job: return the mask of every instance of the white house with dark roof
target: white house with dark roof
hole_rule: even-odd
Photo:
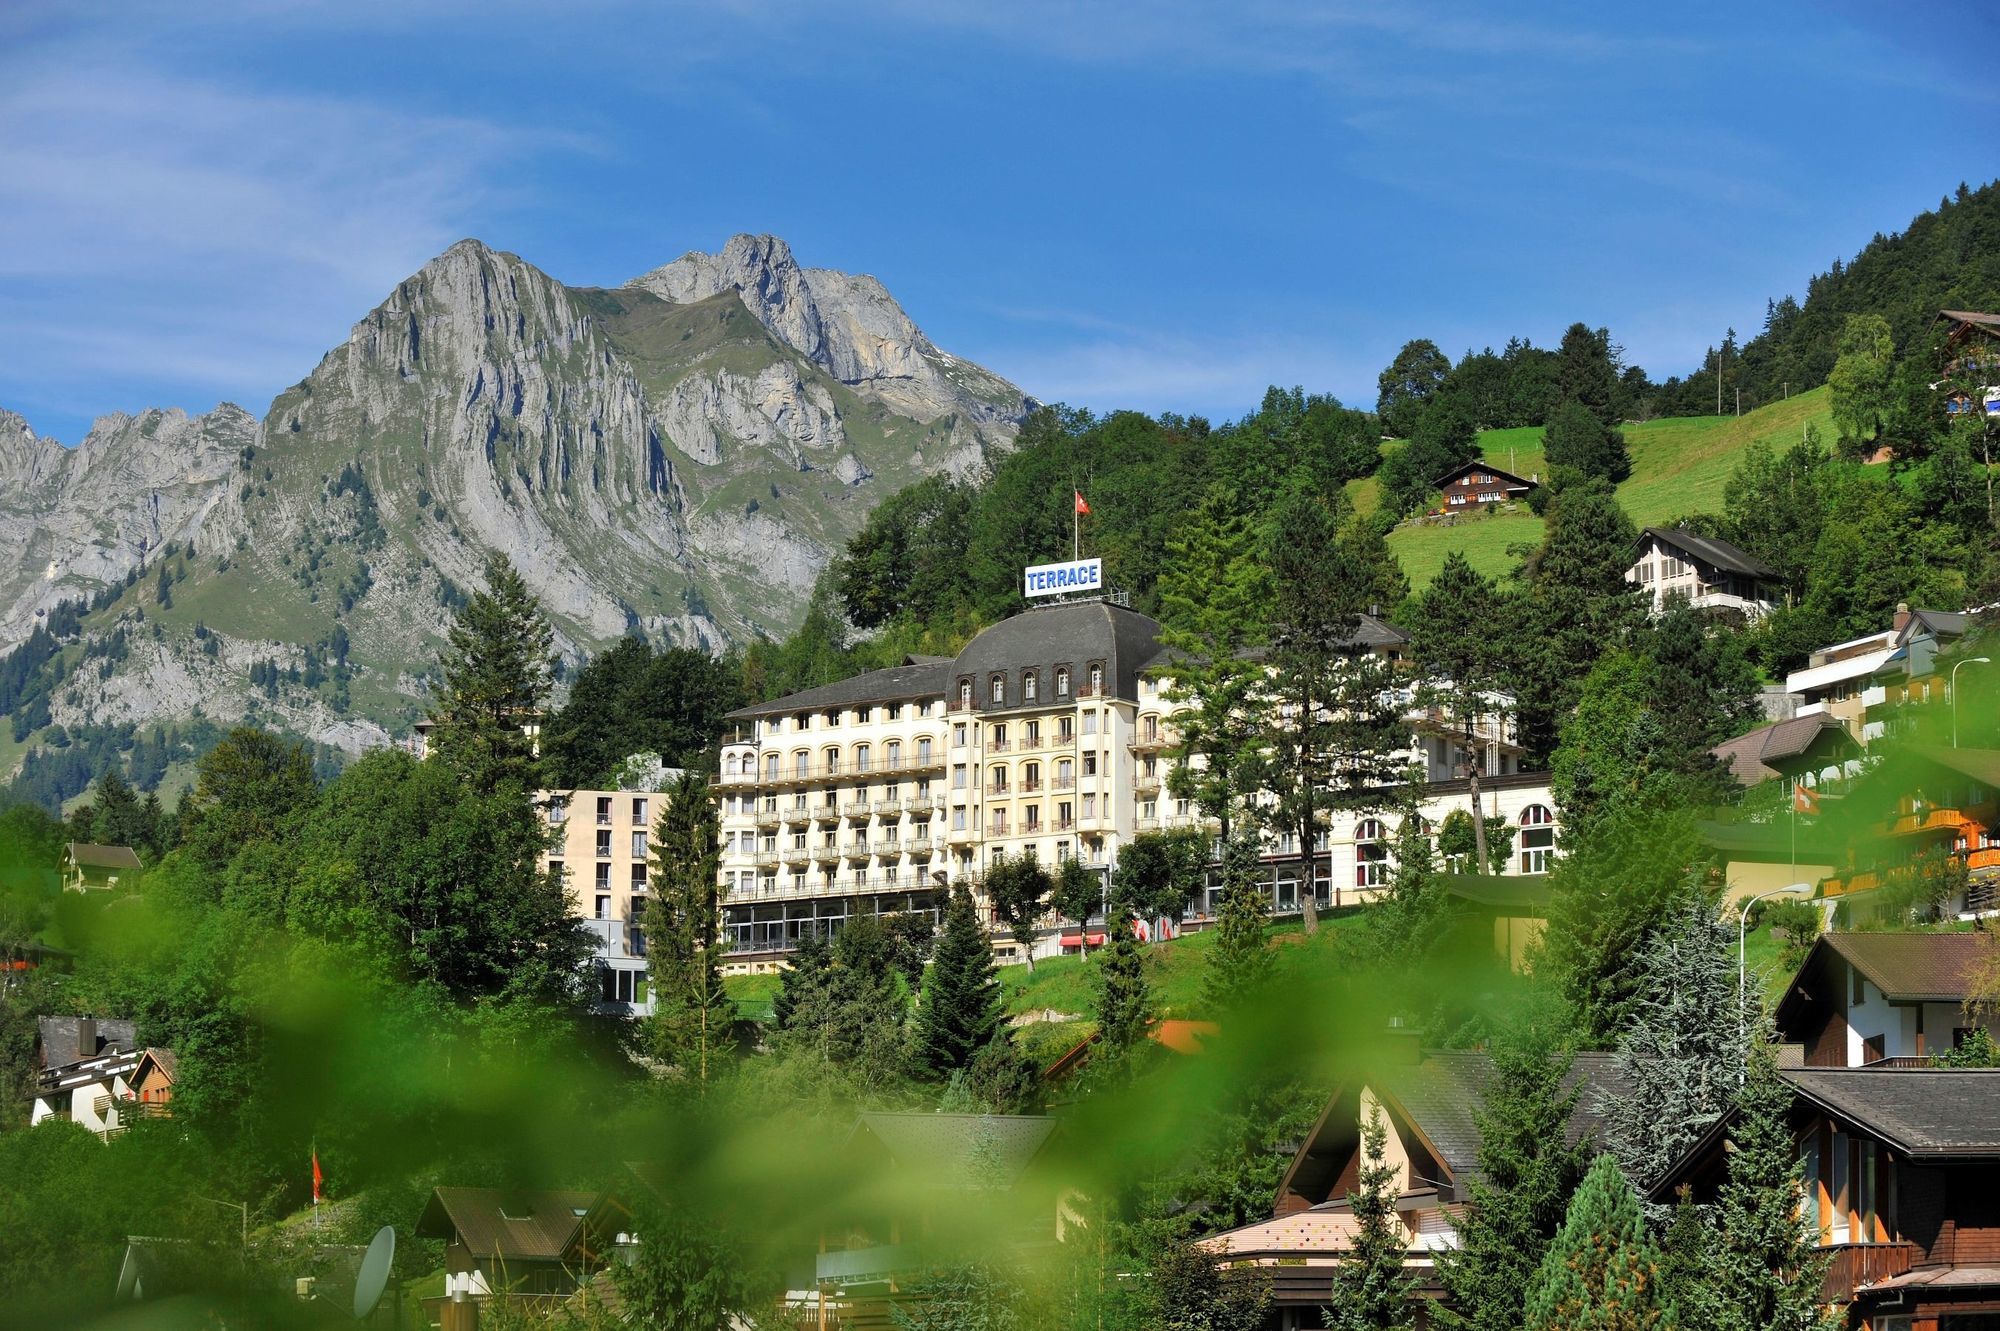
[[[1782,577],[1774,568],[1729,542],[1681,528],[1646,527],[1639,535],[1627,577],[1651,597],[1654,613],[1662,613],[1669,597],[1680,594],[1696,609],[1732,609],[1754,622],[1783,601]]]

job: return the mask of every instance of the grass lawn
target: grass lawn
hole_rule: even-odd
[[[1633,473],[1617,490],[1618,500],[1636,526],[1665,525],[1698,512],[1721,512],[1725,485],[1746,448],[1760,440],[1779,450],[1799,440],[1808,425],[1817,426],[1823,439],[1832,440],[1829,390],[1822,387],[1738,417],[1691,417],[1632,423],[1623,427]],[[1477,571],[1503,578],[1518,562],[1506,552],[1509,544],[1539,541],[1543,521],[1523,512],[1486,518],[1472,517],[1450,526],[1403,524],[1388,539],[1415,591],[1428,584],[1453,549],[1462,550]],[[1528,477],[1547,474],[1539,426],[1482,432],[1479,441],[1483,457],[1497,466]],[[1348,493],[1358,507],[1372,506],[1378,491],[1350,483]]]
[[[724,976],[725,992],[735,1005],[740,1017],[760,1022],[771,1021],[774,1000],[780,985],[780,976],[772,974]]]

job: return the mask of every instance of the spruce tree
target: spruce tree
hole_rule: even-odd
[[[778,990],[773,1000],[773,1029],[781,1032],[791,1028],[797,1014],[810,1008],[827,987],[831,965],[831,954],[825,937],[817,931],[810,931],[798,939],[788,964],[781,976]]]
[[[1551,415],[1543,436],[1544,453],[1552,478],[1597,478],[1617,483],[1630,475],[1630,462],[1622,432],[1606,424],[1581,403],[1567,402],[1557,407]]]
[[[1545,1002],[1539,1004],[1497,1035],[1491,1050],[1492,1066],[1475,1119],[1480,1131],[1479,1174],[1470,1185],[1467,1210],[1459,1226],[1459,1247],[1438,1254],[1438,1275],[1450,1301],[1440,1314],[1445,1325],[1481,1331],[1520,1331],[1526,1290],[1561,1223],[1590,1153],[1586,1144],[1569,1142],[1568,1125],[1579,1091],[1565,1088],[1573,1059],[1558,1037],[1556,1015]]]
[[[1676,1326],[1676,1318],[1665,1300],[1661,1257],[1647,1238],[1637,1197],[1613,1157],[1604,1154],[1596,1160],[1570,1203],[1562,1226],[1545,1254],[1526,1296],[1526,1331],[1635,1331]]]
[[[1151,998],[1145,972],[1145,957],[1135,935],[1130,914],[1120,910],[1113,922],[1109,946],[1100,956],[1098,982],[1098,1016],[1102,1058],[1111,1065],[1121,1065],[1144,1043],[1152,1019]]]
[[[1406,1265],[1410,1245],[1409,1236],[1396,1210],[1401,1170],[1386,1159],[1387,1130],[1380,1104],[1370,1100],[1361,1135],[1361,1156],[1356,1188],[1348,1193],[1348,1205],[1357,1225],[1351,1245],[1336,1267],[1325,1325],[1338,1331],[1402,1331],[1413,1326],[1417,1282]]]
[[[1223,892],[1203,980],[1203,1005],[1210,1018],[1218,1018],[1260,993],[1271,975],[1273,959],[1265,935],[1269,893],[1261,871],[1259,833],[1255,825],[1241,829],[1224,844],[1222,856]]]
[[[94,840],[100,844],[139,847],[145,843],[146,838],[140,806],[134,793],[114,764],[106,768],[98,783],[93,805]]]
[[[1442,705],[1452,725],[1469,728],[1471,747],[1467,762],[1474,827],[1475,852],[1473,872],[1486,872],[1488,845],[1479,783],[1484,763],[1484,741],[1480,723],[1490,716],[1497,726],[1499,719],[1494,696],[1500,681],[1503,645],[1494,633],[1495,625],[1505,621],[1505,606],[1494,582],[1475,571],[1459,550],[1448,554],[1438,576],[1418,598],[1411,616],[1411,651],[1420,672],[1419,701]]]
[[[1716,1331],[1833,1331],[1843,1320],[1820,1305],[1819,1293],[1831,1254],[1818,1246],[1806,1221],[1803,1171],[1789,1119],[1793,1093],[1778,1072],[1773,1051],[1762,1044],[1750,1053],[1745,1083],[1737,1096],[1737,1116],[1730,1133],[1726,1175],[1713,1212],[1716,1234],[1710,1285],[1713,1297],[1711,1322]]]
[[[535,742],[523,727],[539,720],[551,679],[553,634],[531,592],[505,555],[495,555],[486,564],[487,588],[468,600],[451,629],[442,667],[445,680],[436,705],[432,743],[436,754],[479,794],[489,795],[506,786],[526,793],[544,784]]]
[[[1662,1296],[1676,1308],[1679,1331],[1714,1331],[1712,1314],[1716,1301],[1714,1287],[1714,1237],[1707,1208],[1692,1201],[1690,1189],[1684,1184],[1679,1190],[1660,1244]]]
[[[674,785],[657,820],[653,837],[651,887],[644,918],[656,1010],[647,1027],[652,1054],[703,1087],[723,1071],[725,1054],[733,1045],[734,1008],[722,985],[718,962],[728,946],[722,935],[718,866],[720,855],[718,814],[704,779],[685,772]]]
[[[991,949],[970,895],[961,887],[953,893],[924,987],[915,1026],[916,1056],[920,1065],[939,1077],[967,1068],[985,1048],[1005,1038],[1001,997]]]
[[[1691,894],[1642,948],[1635,1006],[1619,1041],[1616,1060],[1626,1090],[1603,1105],[1608,1144],[1630,1176],[1643,1186],[1652,1182],[1727,1111],[1740,1083],[1744,1056],[1738,1009],[1738,985],[1733,932],[1704,894]]]

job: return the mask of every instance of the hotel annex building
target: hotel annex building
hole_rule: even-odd
[[[924,657],[732,712],[716,781],[722,823],[721,888],[737,968],[771,962],[806,931],[833,931],[852,915],[936,910],[938,887],[964,885],[979,899],[980,870],[999,857],[1031,853],[1049,864],[1073,855],[1106,872],[1134,836],[1203,822],[1198,811],[1166,790],[1173,716],[1157,622],[1107,599],[1033,607],[981,632],[955,657]],[[1481,803],[1516,829],[1508,873],[1543,873],[1552,852],[1556,822],[1546,774],[1518,772],[1519,750],[1489,717]],[[1315,848],[1314,889],[1328,905],[1365,898],[1388,880],[1395,827],[1385,811],[1338,812]],[[1413,704],[1407,711],[1410,761],[1428,773],[1422,813],[1433,832],[1452,808],[1470,808],[1458,728]],[[1267,852],[1275,912],[1297,911],[1300,887],[1295,835],[1272,831]],[[1408,637],[1383,621],[1363,616],[1354,649],[1401,661]],[[1189,911],[1196,922],[1214,913],[1213,887]]]

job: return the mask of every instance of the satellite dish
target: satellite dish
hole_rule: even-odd
[[[395,1234],[392,1226],[385,1225],[373,1236],[362,1261],[355,1283],[353,1299],[353,1316],[358,1320],[368,1317],[375,1309],[385,1290],[394,1258]]]

